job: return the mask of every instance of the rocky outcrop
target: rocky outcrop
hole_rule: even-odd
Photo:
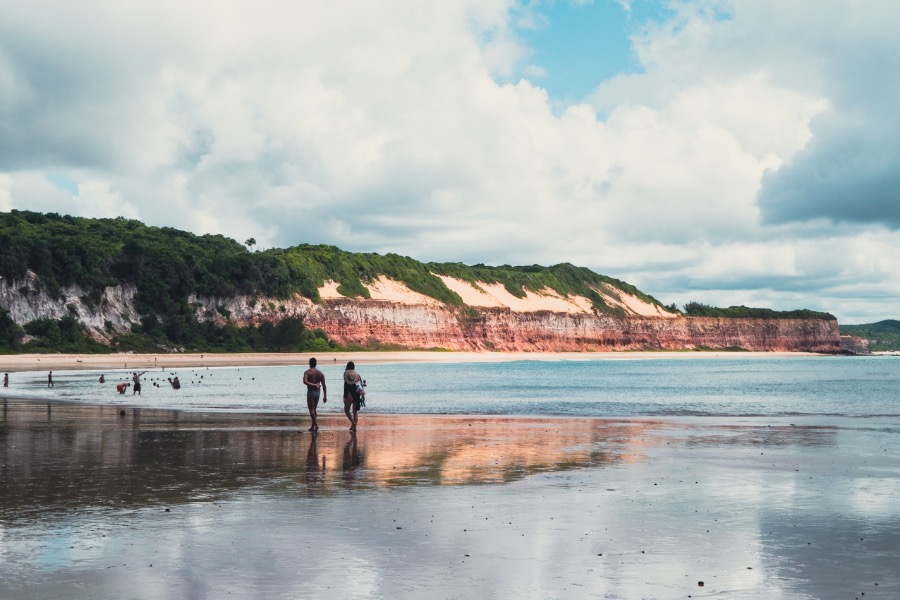
[[[664,317],[629,313],[621,316],[574,311],[526,310],[504,306],[447,306],[431,299],[402,301],[330,297],[317,304],[298,295],[289,300],[243,297],[220,298],[190,297],[199,320],[243,326],[295,316],[304,318],[308,328],[323,329],[330,338],[344,344],[400,346],[407,348],[479,351],[571,351],[713,349],[743,349],[753,351],[798,351],[842,353],[841,339],[836,320],[808,319],[753,319],[686,317],[669,313]],[[140,318],[134,307],[134,286],[107,287],[99,302],[91,302],[76,285],[63,290],[60,298],[50,298],[33,279],[12,285],[0,279],[0,303],[20,325],[38,318],[59,318],[68,315],[78,318],[93,337],[104,342],[117,333],[126,331]]]
[[[71,286],[63,288],[59,296],[52,299],[43,289],[37,276],[29,271],[23,281],[13,282],[0,278],[0,306],[8,311],[15,322],[21,325],[40,318],[59,319],[68,316],[78,319],[92,337],[100,341],[106,342],[115,334],[129,330],[132,323],[139,322],[139,315],[134,307],[133,299],[137,289],[132,285],[124,285],[106,288],[98,300],[89,298],[79,286]]]

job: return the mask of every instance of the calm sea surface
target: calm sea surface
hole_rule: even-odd
[[[368,382],[367,413],[547,415],[615,417],[652,416],[796,416],[900,417],[900,356],[836,357],[744,358],[729,356],[720,358],[550,361],[524,361],[500,363],[360,364],[358,370]],[[305,367],[188,368],[151,371],[144,376],[143,397],[115,394],[115,383],[130,380],[130,371],[105,371],[106,384],[98,383],[100,371],[56,371],[54,389],[46,388],[46,372],[12,373],[10,389],[0,390],[0,396],[65,400],[75,402],[199,410],[250,411],[305,411],[305,395],[301,380]],[[321,412],[340,411],[342,364],[320,365],[330,386],[330,401]],[[183,388],[172,391],[165,378],[179,375]]]

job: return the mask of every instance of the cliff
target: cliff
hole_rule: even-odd
[[[842,351],[836,319],[772,319],[688,317],[675,314],[619,290],[600,289],[606,303],[621,307],[623,315],[599,314],[591,310],[589,300],[575,296],[564,297],[547,289],[540,294],[528,292],[523,300],[512,296],[500,286],[472,284],[446,278],[444,282],[467,302],[463,307],[447,306],[383,277],[368,287],[372,299],[346,298],[337,293],[333,282],[319,290],[323,300],[319,305],[297,295],[292,301],[250,301],[246,298],[192,298],[201,319],[245,325],[292,316],[304,316],[307,327],[324,330],[330,338],[344,344],[369,346],[377,344],[410,348],[437,348],[472,351],[597,351],[620,350],[743,349],[751,351],[797,351],[837,353]]]
[[[801,351],[835,353],[843,351],[836,319],[772,319],[685,317],[612,287],[597,287],[606,304],[618,307],[620,314],[604,314],[594,311],[590,300],[582,296],[562,295],[547,288],[539,293],[527,291],[524,298],[514,297],[499,284],[471,283],[443,276],[445,283],[465,300],[462,306],[448,305],[413,291],[399,282],[383,277],[368,284],[369,298],[347,298],[338,293],[335,282],[327,282],[319,291],[319,304],[297,294],[288,300],[240,295],[223,298],[192,295],[189,300],[199,321],[240,326],[278,321],[290,316],[302,317],[308,329],[322,329],[329,338],[343,344],[476,351],[596,351],[616,350],[741,349],[752,351]],[[135,286],[124,285],[106,288],[98,304],[89,302],[78,286],[65,287],[57,298],[48,297],[30,272],[28,281],[12,284],[0,279],[0,306],[8,310],[13,320],[22,325],[37,318],[77,317],[91,337],[106,342],[140,320],[134,306]]]

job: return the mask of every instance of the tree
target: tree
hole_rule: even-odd
[[[257,245],[255,238],[251,237],[245,241],[245,245],[247,245],[250,249],[252,253],[252,250],[253,246]]]

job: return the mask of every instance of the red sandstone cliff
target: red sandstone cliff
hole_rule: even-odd
[[[753,319],[682,317],[612,287],[600,289],[608,305],[617,307],[623,316],[594,313],[586,298],[560,296],[549,290],[539,294],[528,292],[524,299],[512,297],[499,286],[487,284],[477,286],[444,277],[468,304],[463,307],[449,306],[416,293],[395,282],[383,279],[370,285],[373,299],[343,298],[326,287],[319,291],[324,299],[320,305],[298,295],[290,300],[240,297],[224,298],[190,298],[200,320],[224,323],[227,319],[238,326],[282,319],[288,316],[302,316],[308,328],[321,329],[333,340],[346,344],[399,346],[412,349],[442,348],[452,350],[497,351],[567,351],[711,349],[741,348],[752,351],[801,351],[835,353],[843,352],[837,321],[816,319]],[[54,317],[74,313],[96,339],[104,340],[139,320],[133,306],[134,286],[108,288],[100,307],[85,305],[80,288],[66,288],[59,298],[50,298],[44,292],[26,295],[0,279],[0,303],[20,325],[37,317]]]
[[[540,351],[592,351],[658,349],[664,350],[706,348],[714,349],[739,348],[752,351],[801,351],[835,353],[842,351],[837,321],[805,319],[745,319],[690,317],[670,318],[561,313],[547,311],[517,312],[502,308],[455,309],[443,306],[412,306],[393,302],[369,300],[333,299],[309,308],[306,318],[307,327],[323,329],[331,338],[343,343],[367,344],[373,341],[413,348],[443,348],[455,350]]]

